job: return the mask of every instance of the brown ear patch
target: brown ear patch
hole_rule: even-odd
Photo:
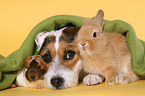
[[[51,43],[56,41],[56,37],[53,35],[51,36],[49,36],[45,38],[44,42],[44,46],[46,46]]]
[[[74,39],[78,32],[80,28],[81,27],[69,27],[65,29],[64,29],[60,38],[60,41],[64,41],[68,43],[71,43]]]
[[[31,59],[33,58],[30,56],[28,58],[24,59],[25,68],[27,69],[28,68],[30,64],[29,64]]]

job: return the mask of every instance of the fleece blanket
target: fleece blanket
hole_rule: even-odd
[[[9,87],[15,79],[17,75],[17,71],[20,69],[24,67],[23,59],[28,57],[29,56],[37,54],[39,54],[39,52],[37,52],[37,47],[35,43],[35,39],[36,35],[40,32],[46,31],[50,31],[55,30],[56,27],[60,27],[64,26],[68,24],[72,24],[76,26],[76,27],[81,26],[83,21],[86,18],[77,16],[69,15],[58,15],[46,19],[41,22],[35,26],[24,41],[20,48],[11,54],[6,57],[4,57],[0,55],[0,90],[4,89]],[[120,20],[116,20],[112,21],[105,20],[103,30],[106,32],[116,32],[125,35],[127,40],[128,46],[132,56],[132,67],[136,74],[143,76],[145,76],[145,56],[144,58],[145,52],[145,42],[137,38],[134,30],[132,27],[132,26],[125,22]]]

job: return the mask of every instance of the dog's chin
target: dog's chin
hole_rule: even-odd
[[[61,85],[63,86],[59,88],[64,89],[74,87],[78,85],[78,78],[74,78],[76,79],[72,78],[70,81],[66,82],[63,83],[65,84]]]
[[[60,64],[51,64],[53,65],[49,68],[48,72],[44,75],[44,81],[45,79],[44,83],[44,86],[47,88],[60,89],[64,89],[72,87],[77,86],[78,82],[79,73],[82,69],[82,60],[79,60],[76,64],[73,69],[70,69],[65,67]]]
[[[78,82],[78,74],[72,71],[66,70],[68,71],[64,70],[66,71],[61,70],[54,75],[50,74],[55,72],[47,72],[44,77],[45,77],[45,81],[44,86],[48,88],[56,89],[60,89],[58,90],[63,89],[64,89],[72,87],[77,86]],[[54,85],[52,82],[52,80],[54,77],[57,78],[62,78],[63,80],[62,84],[58,85]]]
[[[78,77],[72,76],[72,77],[68,76],[68,78],[64,78],[62,77],[64,79],[64,82],[60,86],[54,86],[54,85],[52,85],[52,83],[51,83],[51,79],[48,80],[47,82],[48,82],[48,84],[46,84],[47,86],[46,86],[47,88],[57,89],[57,90],[66,89],[66,88],[74,87],[77,86],[78,83]],[[72,77],[74,77],[73,79]],[[74,78],[75,78],[75,79]],[[69,80],[68,80],[69,79]]]

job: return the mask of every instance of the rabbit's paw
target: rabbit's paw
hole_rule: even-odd
[[[115,80],[111,80],[109,81],[105,81],[105,84],[108,85],[115,85],[116,84]]]
[[[122,74],[116,77],[116,83],[119,84],[126,84],[130,82],[131,82],[131,78],[127,75],[126,74]]]
[[[98,75],[94,75],[88,74],[85,78],[84,76],[83,83],[85,85],[95,85],[103,82],[104,78]]]

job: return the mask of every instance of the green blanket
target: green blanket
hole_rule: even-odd
[[[7,88],[11,85],[15,78],[18,70],[24,67],[23,60],[23,59],[27,57],[35,54],[39,54],[39,52],[37,52],[37,47],[35,43],[35,39],[36,35],[40,32],[46,31],[50,31],[54,30],[56,26],[59,27],[65,26],[66,24],[71,23],[76,26],[81,26],[84,18],[83,17],[68,15],[57,15],[59,16],[54,16],[46,19],[41,22],[35,26],[24,41],[20,48],[5,58],[4,57],[0,55],[0,90],[3,89]],[[134,30],[128,23],[118,20],[111,21],[105,20],[104,25],[104,31],[109,32],[116,32],[125,35],[126,37],[129,49],[132,55],[132,65],[133,69],[138,75],[145,76],[145,59],[144,54],[145,54],[144,50],[145,46],[145,42],[138,39],[137,38],[135,34]]]

